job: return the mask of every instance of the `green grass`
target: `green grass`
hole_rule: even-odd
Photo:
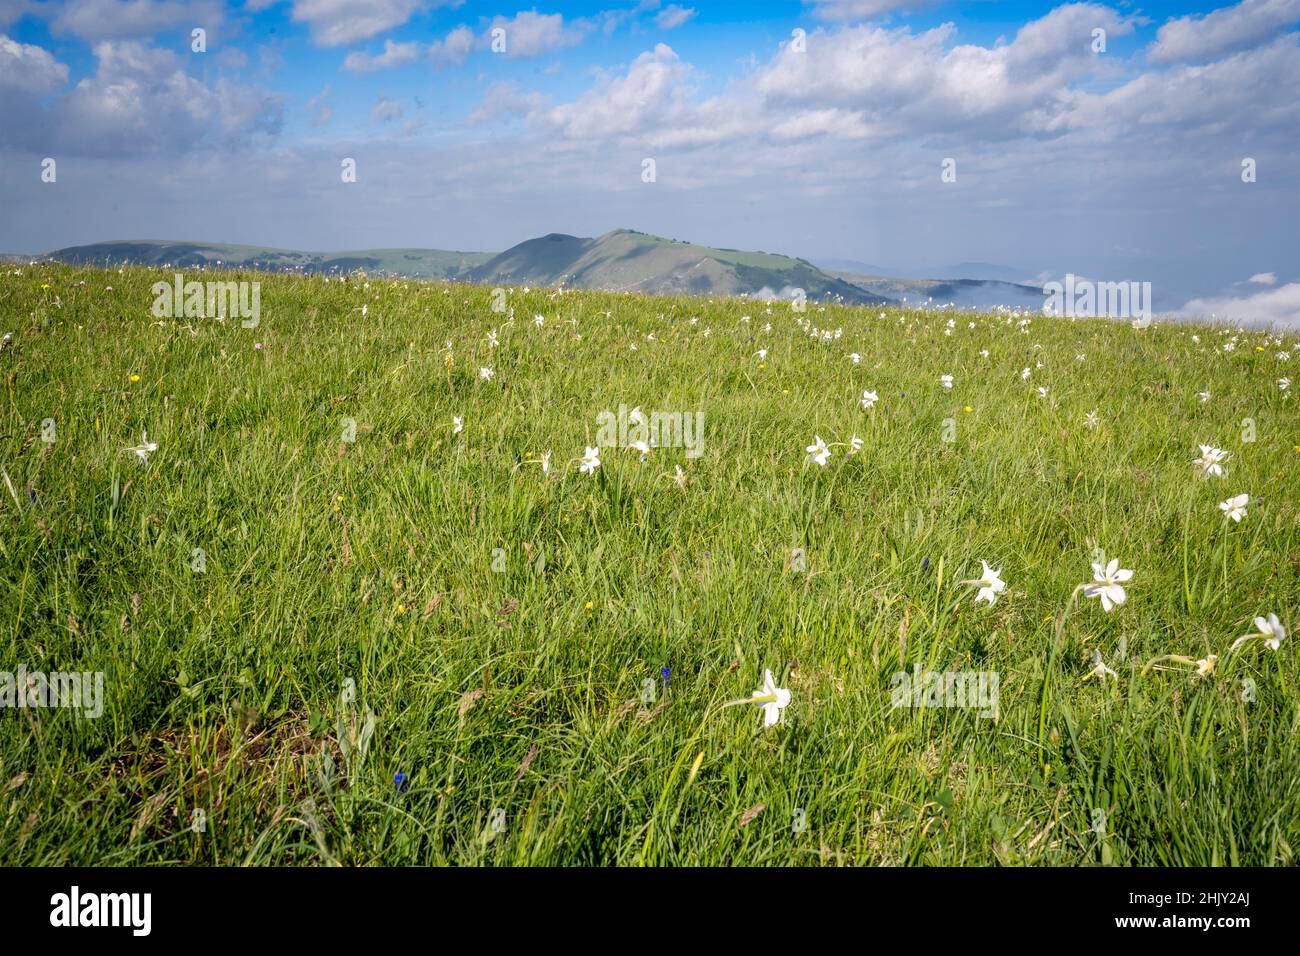
[[[1255,615],[1274,611],[1293,629],[1300,590],[1300,414],[1275,379],[1300,366],[1300,346],[1245,332],[1229,354],[1217,329],[1035,318],[1026,335],[1003,316],[960,316],[950,337],[944,315],[751,303],[512,289],[513,322],[491,311],[490,288],[244,275],[261,280],[262,325],[151,316],[156,270],[22,267],[0,276],[0,324],[15,337],[0,355],[0,669],[104,671],[107,704],[99,720],[67,710],[0,709],[0,864],[40,864],[1292,864],[1300,832],[1300,678],[1292,636],[1274,653],[1257,641],[1225,654]],[[569,463],[595,442],[597,413],[620,405],[705,414],[704,456],[605,449],[594,477]],[[999,674],[1000,718],[961,708],[892,708],[891,678],[916,665]],[[1056,628],[1097,547],[1136,571],[1127,602],[1110,614],[1083,597]],[[780,726],[764,731],[757,706],[721,707],[759,687],[765,667],[794,695]],[[1212,677],[1140,667],[1157,655],[1222,656]],[[814,435],[844,443],[856,432],[865,446],[820,468],[803,460]],[[1230,450],[1227,478],[1199,480],[1190,466],[1201,442]],[[1009,586],[993,607],[973,602],[980,558],[1001,569]],[[1241,525],[1226,523],[1216,503],[1242,491],[1256,498]],[[671,667],[671,691],[643,706],[641,685]],[[1083,680],[1099,647],[1118,680]],[[826,346],[800,331],[799,318],[844,334]],[[159,447],[142,466],[129,451],[144,428]],[[807,572],[789,568],[794,547],[806,549]],[[357,420],[356,442],[341,442],[343,418]],[[1107,811],[1105,835],[1090,831],[1096,807]],[[189,829],[195,807],[207,813],[206,833]],[[192,549],[205,549],[206,572],[191,571]],[[881,395],[871,412],[857,402],[868,387]],[[554,450],[549,479],[531,460]],[[41,440],[45,418],[56,419],[57,441]]]

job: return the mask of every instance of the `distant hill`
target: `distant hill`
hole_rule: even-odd
[[[70,263],[109,265],[125,263],[183,268],[199,266],[321,273],[346,273],[356,270],[422,279],[444,279],[460,277],[465,271],[492,258],[492,253],[446,251],[425,249],[384,249],[341,252],[306,252],[245,245],[142,240],[105,242],[56,250],[49,254],[51,258]]]
[[[1036,310],[1043,308],[1044,296],[1040,287],[994,280],[972,279],[911,279],[863,275],[852,272],[832,272],[831,274],[870,292],[912,305],[938,307],[950,304],[955,308],[985,310],[999,306]]]
[[[875,304],[888,301],[885,297],[828,274],[807,261],[775,254],[713,248],[627,230],[616,230],[593,239],[555,233],[518,244],[468,272],[469,281],[487,284],[522,284],[606,289],[657,294],[740,295],[780,295],[793,289],[802,289],[809,301],[834,300],[848,303]]]

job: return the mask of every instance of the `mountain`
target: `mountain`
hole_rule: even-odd
[[[938,266],[932,265],[924,266],[915,264],[905,268],[878,266],[854,260],[838,259],[826,259],[815,262],[819,267],[832,274],[852,273],[875,278],[893,278],[906,279],[921,275],[941,275],[949,279],[992,280],[1020,284],[1034,281],[1032,272],[1022,269],[989,263],[969,262]]]
[[[181,268],[188,267],[239,268],[316,273],[346,273],[356,270],[422,279],[443,279],[459,277],[467,270],[492,258],[492,253],[464,252],[423,249],[384,249],[341,252],[306,252],[245,245],[145,240],[104,242],[62,249],[49,253],[50,257],[64,262],[103,265],[133,264]]]
[[[951,304],[954,308],[986,310],[999,306],[1035,310],[1042,309],[1045,297],[1040,287],[995,280],[973,279],[915,279],[862,275],[852,272],[832,272],[831,274],[872,293],[912,305],[937,307]]]
[[[884,297],[828,274],[807,261],[774,254],[713,248],[627,230],[616,230],[595,238],[581,238],[557,233],[522,242],[469,271],[465,277],[476,283],[553,286],[557,285],[659,294],[736,295],[779,295],[801,288],[810,301],[833,299],[849,303],[875,304],[887,301]]]

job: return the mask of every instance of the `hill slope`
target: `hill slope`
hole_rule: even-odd
[[[204,266],[318,273],[344,273],[359,269],[367,271],[421,279],[452,278],[491,258],[491,253],[467,252],[421,249],[384,249],[337,252],[307,252],[246,245],[142,240],[104,242],[56,250],[49,257],[72,264],[111,265],[125,263],[179,267]]]
[[[712,248],[627,230],[616,230],[593,239],[555,233],[520,243],[472,270],[465,277],[480,284],[566,285],[575,287],[661,294],[691,294],[725,296],[764,293],[778,294],[784,289],[802,288],[810,300],[833,299],[847,303],[866,304],[887,302],[886,298],[828,274],[804,260],[774,254]]]

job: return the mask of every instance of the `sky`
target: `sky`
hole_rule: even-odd
[[[496,251],[551,231],[590,237],[622,227],[710,245],[851,262],[935,279],[957,263],[991,263],[1027,280],[1061,279],[1068,273],[1105,281],[1150,281],[1157,309],[1278,321],[1300,329],[1300,0],[1245,0],[1239,3],[1042,3],[1025,0],[803,0],[486,3],[449,0],[0,0],[0,251],[34,253],[101,240],[162,239],[231,242],[319,251],[395,247]],[[355,181],[344,181],[344,160],[355,161]]]

